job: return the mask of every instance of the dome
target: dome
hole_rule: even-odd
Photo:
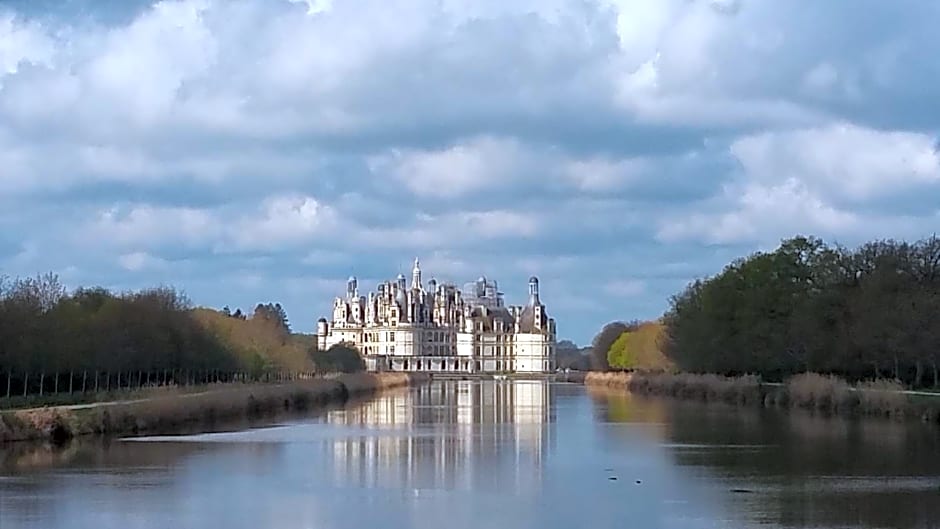
[[[531,284],[535,283],[536,285],[539,281],[538,278],[535,276],[531,276],[529,279],[529,283]]]
[[[401,281],[406,279],[405,275],[402,273],[400,273],[397,277],[397,279]]]
[[[318,319],[318,323],[328,323],[326,319],[322,317]]]
[[[348,278],[348,282],[356,282],[356,278],[355,276],[351,276]]]

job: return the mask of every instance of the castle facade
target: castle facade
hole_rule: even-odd
[[[530,278],[528,303],[523,306],[506,306],[496,282],[483,277],[460,288],[452,284],[439,284],[433,278],[424,286],[419,261],[415,259],[410,286],[402,273],[395,281],[386,281],[366,296],[359,295],[357,278],[348,279],[346,295],[334,299],[332,321],[320,318],[317,328],[319,350],[325,350],[340,343],[359,349],[369,371],[407,371],[473,373],[541,373],[555,370],[555,321],[549,317],[539,297],[539,283],[536,277]]]

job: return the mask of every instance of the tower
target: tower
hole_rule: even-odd
[[[422,284],[421,279],[421,272],[419,260],[416,256],[412,272],[412,289],[418,290],[421,289]]]

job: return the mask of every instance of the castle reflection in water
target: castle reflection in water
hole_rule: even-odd
[[[515,482],[517,491],[535,490],[541,480],[541,472],[552,441],[550,424],[555,421],[552,385],[546,381],[513,380],[500,382],[486,381],[456,381],[438,382],[384,395],[361,406],[329,413],[325,421],[346,430],[331,446],[336,479],[350,486],[383,487],[404,487],[413,489],[474,488],[488,484]]]

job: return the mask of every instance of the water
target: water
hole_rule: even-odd
[[[452,382],[393,392],[366,403],[267,428],[236,432],[123,441],[74,443],[63,450],[20,446],[0,452],[0,528],[18,528],[399,528],[589,528],[848,527],[940,527],[940,444],[935,427],[873,420],[855,421],[638,398],[606,392],[590,392],[582,386],[536,382]]]

